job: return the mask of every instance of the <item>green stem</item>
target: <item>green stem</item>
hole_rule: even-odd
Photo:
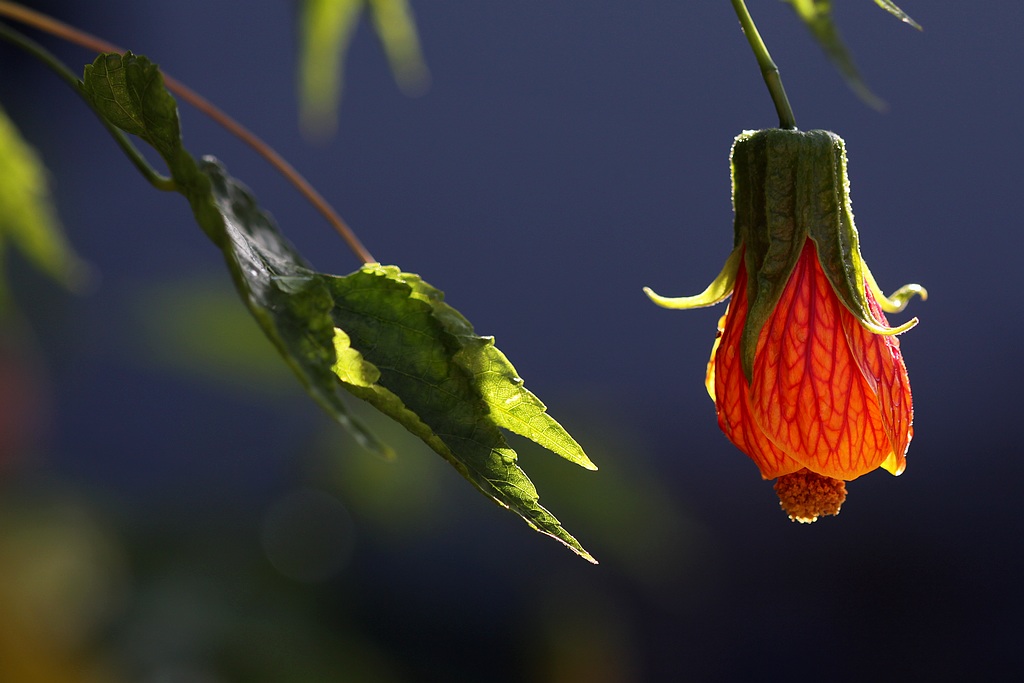
[[[744,0],[732,0],[732,4],[740,21],[743,30],[759,64],[764,79],[776,108],[779,118],[779,127],[785,129],[796,129],[795,118],[782,83],[780,73],[760,35],[746,7]]]
[[[161,174],[150,165],[143,155],[132,143],[122,131],[111,124],[96,110],[92,102],[82,88],[82,83],[70,69],[44,48],[27,37],[0,23],[0,38],[7,41],[24,50],[42,62],[73,88],[76,92],[97,115],[101,122],[134,165],[151,184],[158,189],[166,191],[174,191],[177,187],[172,179]]]

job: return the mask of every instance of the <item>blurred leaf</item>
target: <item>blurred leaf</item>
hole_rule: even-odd
[[[837,68],[851,89],[867,104],[878,111],[886,108],[885,102],[872,93],[865,83],[853,61],[852,57],[842,40],[832,16],[832,0],[787,0],[807,26],[828,57]],[[919,25],[889,0],[874,0],[878,5],[903,21],[920,30]]]
[[[524,464],[537,477],[542,478],[549,494],[557,497],[560,508],[579,521],[576,530],[587,537],[590,545],[614,571],[628,573],[636,583],[650,591],[666,606],[685,591],[698,590],[702,583],[695,574],[699,566],[714,560],[706,532],[677,500],[678,496],[655,465],[652,454],[644,447],[646,439],[643,433],[627,429],[621,419],[610,419],[618,409],[616,397],[591,390],[585,398],[561,400],[564,410],[575,416],[574,424],[589,436],[591,455],[602,464],[602,476],[575,482],[572,469],[551,458],[544,457],[539,448],[529,443],[514,443]]]
[[[336,127],[337,108],[343,84],[345,53],[359,20],[364,0],[305,0],[300,21],[299,89],[300,111],[303,126],[306,131],[318,135],[331,135]]]
[[[95,649],[128,592],[128,574],[123,549],[112,531],[90,506],[72,497],[67,491],[47,491],[5,486],[0,504],[0,623],[0,680],[22,683],[105,683],[116,680],[104,654]]]
[[[351,407],[368,425],[402,456],[390,459],[359,457],[339,458],[335,455],[344,448],[343,437],[337,430],[325,430],[317,438],[316,457],[309,460],[308,479],[335,491],[360,521],[360,526],[368,524],[377,543],[388,542],[404,546],[423,538],[436,537],[450,530],[454,506],[447,485],[462,485],[453,479],[440,459],[430,456],[428,447],[416,436],[368,404],[361,403]]]
[[[368,0],[372,21],[383,46],[393,72],[400,87],[409,94],[417,94],[429,84],[429,75],[422,55],[415,22],[408,0]]]
[[[421,52],[415,25],[407,0],[305,0],[300,16],[299,94],[303,126],[308,132],[318,135],[332,134],[337,122],[337,110],[344,79],[345,56],[363,11],[368,7],[376,31],[381,41],[398,84],[407,93],[414,94],[422,90],[430,80]]]
[[[923,28],[890,0],[874,0],[878,5],[905,23],[906,23],[919,30]]]
[[[87,268],[72,251],[61,229],[50,198],[44,166],[33,149],[24,141],[4,111],[0,109],[0,211],[0,254],[5,249],[8,242],[17,246],[32,264],[66,286],[75,287],[82,284],[87,275]],[[2,275],[2,262],[0,262],[0,304],[5,297],[5,285]]]
[[[366,444],[380,452],[386,449],[349,414],[337,392],[341,386],[406,427],[439,453],[483,493],[520,515],[530,526],[557,539],[589,561],[595,561],[549,512],[538,504],[538,493],[500,431],[502,427],[520,433],[576,464],[595,469],[578,444],[546,412],[544,404],[525,388],[510,362],[493,345],[493,339],[475,335],[469,321],[443,301],[443,294],[415,275],[403,273],[396,267],[371,264],[344,278],[316,272],[280,233],[270,217],[258,207],[252,195],[211,157],[198,164],[181,146],[174,100],[162,90],[160,71],[146,58],[128,53],[101,55],[86,69],[84,86],[102,114],[110,113],[111,120],[151,142],[165,159],[178,190],[188,198],[197,221],[223,252],[237,289],[256,320],[315,400]]]
[[[338,629],[336,614],[330,626],[318,623],[307,613],[316,611],[301,603],[299,607],[281,606],[271,612],[265,611],[247,619],[238,619],[225,628],[223,650],[218,653],[226,677],[215,680],[242,681],[253,683],[308,683],[312,681],[356,681],[360,683],[396,683],[412,680],[403,674],[394,653],[387,650],[385,645],[371,640],[368,634],[350,628]]]
[[[294,387],[294,376],[279,362],[276,350],[261,333],[252,316],[238,304],[238,295],[227,282],[205,276],[165,283],[132,292],[132,301],[145,336],[141,346],[152,359],[171,367],[176,371],[213,380],[250,393],[256,390],[264,390],[269,394],[279,394],[281,390]]]

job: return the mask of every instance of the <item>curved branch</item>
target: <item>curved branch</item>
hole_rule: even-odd
[[[162,71],[166,87],[240,139],[275,168],[324,216],[353,252],[364,263],[376,262],[349,226],[313,186],[288,162],[268,144],[202,96]],[[124,49],[48,16],[12,2],[0,0],[0,14],[31,26],[67,41],[101,53],[110,52],[125,53]]]

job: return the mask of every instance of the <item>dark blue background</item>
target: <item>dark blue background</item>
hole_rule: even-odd
[[[413,2],[433,85],[423,97],[407,99],[395,86],[376,38],[365,22],[354,37],[337,137],[316,145],[300,135],[295,95],[296,5],[288,1],[33,3],[80,27],[151,58],[259,133],[314,182],[380,260],[423,275],[509,356],[523,377],[602,468],[597,474],[562,466],[524,445],[520,453],[546,504],[603,564],[591,567],[484,500],[437,458],[397,433],[385,435],[404,450],[388,472],[334,429],[310,401],[277,374],[206,372],[173,344],[212,337],[172,292],[228,290],[219,255],[196,226],[182,197],[149,189],[81,102],[41,67],[5,47],[0,52],[0,99],[50,166],[59,211],[72,242],[99,274],[91,293],[71,299],[40,284],[24,285],[49,370],[54,425],[33,476],[69,487],[111,528],[132,578],[105,641],[131,680],[182,669],[229,680],[287,680],[254,665],[259,647],[235,658],[225,654],[243,618],[304,635],[278,647],[304,666],[326,652],[374,652],[376,673],[346,674],[343,662],[327,666],[328,680],[960,680],[1024,674],[1019,442],[1021,190],[1021,3],[901,3],[926,29],[918,33],[865,1],[835,3],[838,23],[869,85],[890,107],[880,114],[855,99],[790,9],[776,1],[749,5],[782,74],[801,129],[830,128],[845,138],[862,251],[884,290],[919,281],[931,296],[909,307],[922,323],[900,339],[914,389],[916,433],[903,477],[876,472],[853,483],[842,515],[805,528],[784,520],[769,483],[720,434],[702,382],[720,308],[684,313],[657,309],[641,294],[645,284],[666,295],[696,294],[717,274],[732,244],[727,151],[737,132],[776,125],[773,108],[729,3],[613,0]],[[272,571],[258,541],[268,509],[293,487],[327,490],[352,514],[352,557],[329,580],[299,584]],[[190,107],[181,107],[186,146],[195,154],[214,154],[253,190],[290,238],[324,271],[346,273],[359,265],[325,223],[263,162]],[[254,574],[269,587],[240,596],[213,589],[221,631],[214,635],[146,609],[169,565],[181,574],[180,599],[212,608],[195,585],[234,585]],[[141,648],[131,637],[168,628],[195,648]],[[41,37],[77,70],[92,55]]]

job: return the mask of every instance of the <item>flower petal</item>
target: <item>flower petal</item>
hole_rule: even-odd
[[[865,381],[871,388],[876,397],[882,426],[886,434],[890,451],[881,466],[895,475],[901,474],[906,466],[905,454],[913,434],[912,419],[912,399],[907,372],[900,349],[899,340],[894,336],[872,334],[852,318],[843,320],[845,333],[852,353]],[[873,315],[885,324],[885,318],[880,305],[869,292],[868,301]]]
[[[889,336],[878,336],[867,330],[839,300],[819,263],[813,241],[808,240],[772,317],[768,321],[759,340],[750,393],[753,419],[775,446],[812,471],[836,479],[851,480],[884,464],[894,451],[892,436],[901,420],[891,413],[900,409],[893,406],[887,419],[882,417],[883,407],[893,394],[884,387],[894,387],[892,353],[882,354]],[[876,302],[874,313],[882,316]]]
[[[759,468],[764,479],[770,479],[799,470],[804,466],[789,456],[769,440],[757,424],[752,413],[749,387],[742,368],[740,344],[747,313],[746,268],[739,268],[734,292],[726,313],[719,322],[719,331],[709,360],[706,383],[710,395],[715,401],[720,428],[734,445],[749,456]]]

